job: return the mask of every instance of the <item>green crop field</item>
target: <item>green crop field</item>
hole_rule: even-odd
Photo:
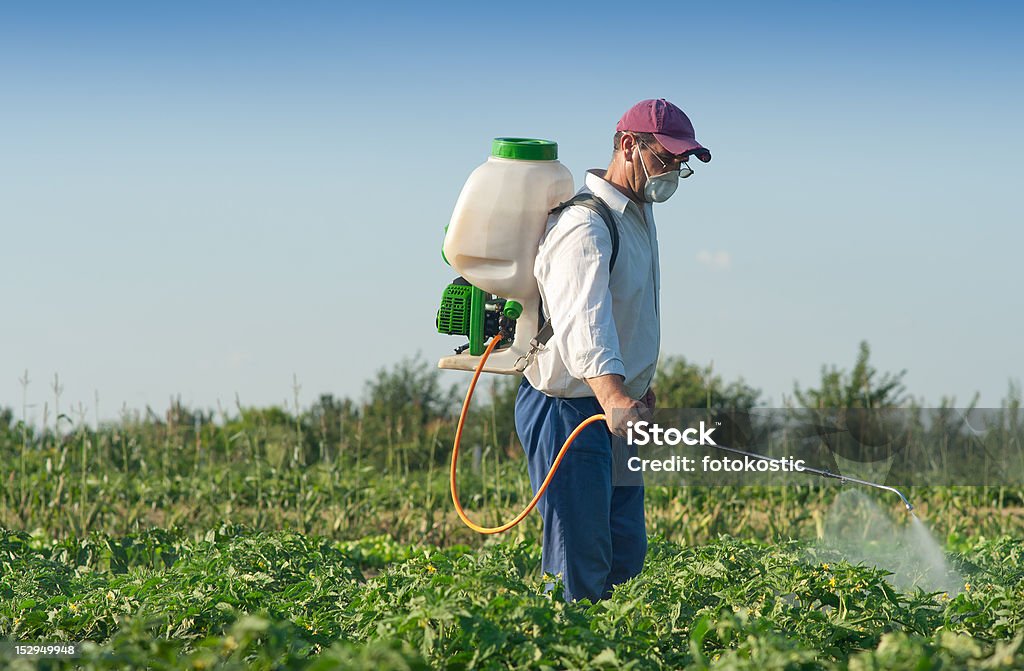
[[[0,668],[97,669],[419,669],[593,668],[840,669],[1024,668],[1024,490],[1011,487],[913,487],[906,491],[925,525],[916,526],[895,495],[803,476],[784,487],[652,487],[646,492],[650,549],[644,571],[602,603],[566,603],[541,572],[538,515],[499,537],[480,537],[460,524],[446,488],[453,421],[418,401],[401,412],[368,404],[359,408],[324,397],[310,410],[246,409],[216,417],[173,405],[167,412],[96,426],[64,419],[45,430],[0,420],[0,457],[7,468],[0,483],[0,641]],[[493,401],[476,409],[460,473],[462,500],[478,522],[494,525],[514,515],[530,498],[526,469],[510,432],[505,389],[494,389]],[[13,642],[83,642],[74,659],[25,657],[9,645]]]

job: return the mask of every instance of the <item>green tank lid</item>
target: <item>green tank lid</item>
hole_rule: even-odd
[[[495,157],[520,160],[553,161],[558,158],[557,142],[539,139],[502,137],[493,139],[491,155]]]

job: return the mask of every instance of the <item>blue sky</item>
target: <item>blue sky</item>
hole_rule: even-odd
[[[515,135],[555,139],[578,184],[587,168],[607,165],[614,122],[637,99],[665,96],[685,109],[714,157],[656,211],[663,264],[663,353],[680,355],[762,389],[769,405],[816,381],[822,364],[851,366],[861,339],[872,344],[872,360],[882,371],[905,369],[908,391],[930,404],[950,395],[965,404],[977,390],[983,405],[999,405],[1010,381],[1024,378],[1020,205],[1024,51],[1017,36],[1022,11],[1009,3],[721,3],[695,9],[682,3],[627,15],[623,5],[527,3],[507,8],[431,4],[235,3],[34,3],[0,8],[0,219],[6,293],[0,367],[0,402],[40,418],[55,373],[65,386],[60,404],[114,417],[122,407],[163,409],[172,395],[199,407],[290,403],[294,375],[304,406],[324,391],[358,398],[375,370],[417,353],[430,360],[449,352],[456,339],[433,333],[433,312],[451,272],[438,257],[441,234],[466,176],[486,158],[492,136]],[[25,399],[19,378],[27,370],[31,381]]]

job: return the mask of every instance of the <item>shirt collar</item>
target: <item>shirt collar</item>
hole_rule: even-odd
[[[585,177],[585,185],[589,190],[604,201],[612,210],[624,215],[626,210],[631,203],[635,206],[643,217],[644,212],[630,199],[604,178],[606,171],[598,169],[587,170]]]

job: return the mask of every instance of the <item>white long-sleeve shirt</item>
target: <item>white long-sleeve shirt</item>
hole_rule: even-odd
[[[604,171],[592,170],[586,174],[584,190],[599,196],[614,214],[620,237],[615,269],[608,278],[612,244],[608,227],[594,211],[575,205],[549,217],[534,268],[546,317],[552,321],[553,335],[524,373],[531,384],[546,395],[561,397],[594,396],[585,379],[608,374],[623,375],[628,395],[639,400],[649,387],[656,368],[660,344],[660,275],[657,239],[651,204],[644,204],[643,210],[603,178]]]

